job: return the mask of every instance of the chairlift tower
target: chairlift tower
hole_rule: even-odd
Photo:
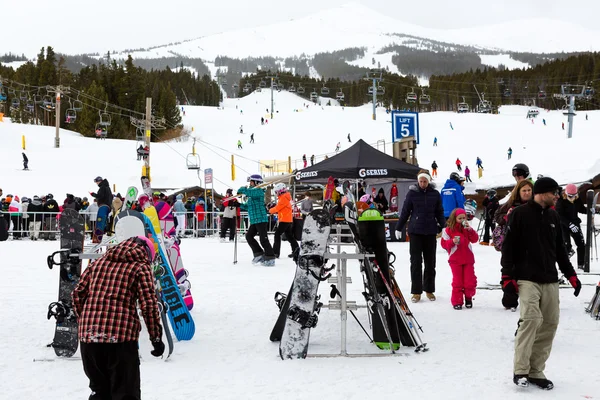
[[[372,100],[373,104],[372,119],[376,121],[376,110],[378,89],[378,83],[383,80],[382,75],[383,73],[381,69],[371,69],[367,74],[366,80],[372,81]]]
[[[581,98],[585,97],[586,85],[571,85],[565,84],[561,86],[561,94],[566,100],[568,97],[568,107],[567,112],[563,112],[563,115],[568,115],[568,131],[567,138],[572,138],[573,121],[573,117],[576,115],[575,110],[575,98]]]
[[[271,95],[271,102],[270,117],[272,121],[274,114],[274,90],[275,80],[279,77],[276,75],[268,75],[264,78],[270,79],[271,83],[270,87]]]
[[[57,86],[46,86],[47,93],[54,92],[56,96],[55,117],[55,129],[56,127],[55,136],[55,148],[60,148],[60,123],[61,117],[60,119],[61,111],[60,113],[61,97],[62,94],[68,94],[70,91],[70,87],[67,87],[59,85]]]

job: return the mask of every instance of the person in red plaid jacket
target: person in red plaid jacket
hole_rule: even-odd
[[[84,370],[90,381],[91,396],[90,400],[108,399],[141,399],[138,347],[139,334],[141,327],[136,307],[138,301],[153,346],[152,355],[158,357],[162,356],[165,346],[162,340],[162,331],[151,263],[155,251],[152,242],[143,236],[131,238],[108,250],[106,254],[85,269],[72,295],[74,310],[78,318],[78,332],[82,359]]]

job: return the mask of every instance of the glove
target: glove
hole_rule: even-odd
[[[509,294],[514,294],[518,293],[518,285],[516,281],[509,276],[507,275],[503,275],[501,279],[501,283],[503,292]]]
[[[153,351],[152,349],[151,354],[155,357],[160,357],[164,354],[165,346],[162,340],[163,339],[157,339],[156,341],[152,341]]]
[[[570,228],[571,232],[575,234],[579,232],[579,229],[575,224],[571,223],[569,225],[569,230]]]
[[[393,231],[395,232],[395,236],[398,241],[402,240],[401,239],[401,232],[397,230]]]
[[[579,279],[578,279],[577,275],[574,275],[569,278],[568,279],[570,283],[575,290],[574,292],[574,296],[577,297],[581,291],[582,285]]]

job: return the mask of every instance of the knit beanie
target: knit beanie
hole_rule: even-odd
[[[466,215],[466,213],[464,209],[460,208],[457,208],[453,211],[455,211],[455,216],[458,217],[460,215]]]
[[[557,182],[553,179],[549,177],[543,177],[539,179],[534,183],[533,194],[541,194],[551,192],[553,192],[557,190],[559,186]]]

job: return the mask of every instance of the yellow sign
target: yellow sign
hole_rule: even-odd
[[[26,142],[25,135],[22,135],[22,149],[25,150],[26,150]],[[1,121],[1,117],[0,119]]]
[[[235,168],[234,159],[234,155],[231,155],[231,171],[232,181],[235,181]]]
[[[151,130],[146,130],[146,137],[149,138],[151,137]]]

